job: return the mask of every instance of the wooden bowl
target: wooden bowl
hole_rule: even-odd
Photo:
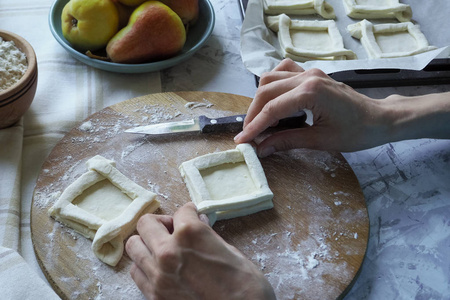
[[[15,45],[26,55],[28,66],[26,71],[20,80],[5,90],[0,91],[0,128],[6,128],[16,123],[29,108],[35,96],[37,82],[38,72],[36,56],[33,48],[25,39],[11,32],[0,30],[0,36],[6,41],[14,41]]]

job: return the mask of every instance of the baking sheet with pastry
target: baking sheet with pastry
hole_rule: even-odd
[[[50,218],[46,212],[63,190],[86,170],[85,163],[89,158],[98,155],[114,160],[118,169],[126,176],[143,187],[157,194],[162,207],[156,213],[173,214],[177,208],[191,200],[178,168],[181,163],[204,154],[232,149],[236,147],[233,141],[234,134],[224,133],[211,135],[199,134],[163,136],[155,137],[124,133],[125,129],[140,125],[189,119],[202,114],[212,117],[227,116],[245,113],[251,98],[230,94],[207,92],[178,92],[149,95],[128,100],[112,106],[92,115],[70,131],[54,148],[44,163],[35,188],[31,213],[31,227],[32,239],[38,262],[51,285],[63,299],[74,299],[78,297],[93,299],[144,299],[128,273],[132,262],[125,254],[116,267],[110,267],[98,260],[91,250],[92,242]],[[360,269],[365,253],[368,239],[369,221],[363,193],[351,168],[340,153],[332,153],[304,149],[279,153],[261,160],[270,188],[274,194],[274,208],[247,216],[218,222],[213,227],[225,240],[235,246],[260,268],[275,289],[278,299],[335,299],[348,289]]]
[[[421,1],[404,0],[400,1],[411,6],[413,14],[412,21],[420,26],[421,30],[428,40],[429,44],[437,47],[439,49],[410,57],[387,59],[368,59],[364,49],[360,42],[350,36],[346,29],[348,25],[360,21],[347,16],[341,0],[326,0],[334,8],[336,15],[336,22],[343,38],[345,47],[354,51],[358,55],[358,60],[338,61],[312,61],[299,64],[306,69],[317,67],[328,73],[350,70],[363,69],[400,69],[421,70],[430,63],[433,59],[450,57],[450,36],[445,31],[450,25],[450,20],[448,16],[450,5],[447,0]],[[279,54],[276,34],[268,29],[264,23],[264,16],[262,10],[262,0],[249,0],[246,9],[246,13],[241,32],[241,53],[243,61],[248,70],[258,76],[274,68],[282,59]],[[396,23],[396,20],[371,20],[374,24],[390,22]],[[301,19],[322,19],[317,16],[302,16]]]

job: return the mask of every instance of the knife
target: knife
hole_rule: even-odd
[[[225,117],[213,118],[209,118],[203,115],[202,115],[195,119],[165,123],[154,124],[132,128],[125,130],[126,133],[132,133],[158,135],[188,132],[215,133],[228,132],[234,133],[242,130],[244,121],[246,114],[242,115],[237,115]],[[305,125],[306,118],[306,114],[303,110],[294,115],[280,120],[276,127],[289,128],[298,128]]]

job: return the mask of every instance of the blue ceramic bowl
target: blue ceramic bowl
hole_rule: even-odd
[[[207,0],[199,0],[199,17],[195,25],[190,27],[187,36],[186,42],[182,50],[177,56],[164,60],[155,62],[139,64],[121,64],[93,59],[78,51],[72,48],[68,41],[63,37],[61,26],[61,14],[64,7],[69,0],[56,0],[51,7],[49,15],[49,24],[51,32],[56,40],[60,43],[62,47],[78,60],[93,67],[107,71],[123,73],[140,73],[158,71],[178,64],[188,59],[198,50],[202,47],[213,31],[215,23],[215,15],[213,5]]]

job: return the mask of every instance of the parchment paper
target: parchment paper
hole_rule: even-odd
[[[361,21],[351,18],[346,15],[342,0],[325,0],[334,7],[336,15],[336,23],[344,41],[344,47],[353,51],[358,55],[358,60],[336,61],[311,61],[298,64],[305,69],[318,68],[327,73],[349,70],[364,69],[399,69],[422,70],[432,60],[436,58],[450,58],[450,35],[448,31],[450,27],[450,2],[446,0],[421,1],[417,0],[404,0],[400,2],[411,5],[413,13],[412,22],[420,26],[430,45],[438,47],[438,49],[410,57],[387,59],[368,59],[365,50],[358,39],[353,38],[347,31],[347,25]],[[241,54],[244,64],[249,71],[258,76],[265,72],[272,70],[282,59],[279,45],[276,33],[267,28],[264,22],[264,17],[262,0],[249,0],[241,31]],[[395,19],[388,20],[370,20],[373,24],[382,23],[399,23]],[[293,18],[314,20],[322,20],[321,16],[302,16]]]

